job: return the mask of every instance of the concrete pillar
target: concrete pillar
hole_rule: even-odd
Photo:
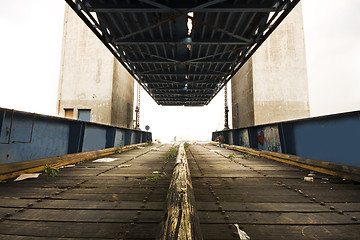
[[[124,127],[132,128],[133,116],[133,105],[134,81],[132,77],[93,33],[72,10],[67,5],[65,11],[61,67],[58,97],[58,114],[76,119],[84,112],[85,119],[90,109],[90,121]]]
[[[272,34],[232,79],[232,106],[233,128],[237,128],[282,121],[293,119],[309,117],[309,100],[305,50],[304,35],[301,3],[299,3],[295,9],[290,13]]]

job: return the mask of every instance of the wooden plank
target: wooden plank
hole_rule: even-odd
[[[354,224],[354,222],[349,216],[345,215],[338,214],[337,212],[321,212],[311,213],[277,212],[267,212],[263,213],[259,212],[226,212],[230,217],[230,221],[239,223],[244,224],[261,224],[259,225],[268,224],[272,225],[274,224],[297,225],[321,225],[328,224],[326,225],[347,224]],[[198,212],[201,224],[206,223],[228,223],[229,221],[225,219],[223,213],[222,215],[220,211],[216,212],[204,212],[200,211]]]
[[[7,207],[20,208],[27,207],[28,204],[33,202],[34,201],[30,199],[26,199],[8,198],[0,198],[0,207]]]
[[[143,201],[116,201],[112,202],[106,201],[92,201],[70,200],[53,200],[49,201],[43,201],[36,204],[33,208],[54,209],[68,209],[77,210],[75,209],[84,210],[89,210],[93,209],[98,210],[143,210],[144,208],[140,207],[143,205]],[[148,201],[145,206],[146,206],[145,210],[156,210],[161,211],[167,206],[162,202],[154,202]]]
[[[213,152],[204,154],[195,154],[204,150],[204,146],[192,145],[190,149],[195,159],[189,158],[191,169],[196,172],[197,177],[192,179],[199,212],[201,226],[205,239],[240,239],[233,223],[237,223],[253,239],[356,239],[360,234],[347,233],[341,234],[341,228],[351,232],[354,228],[359,233],[359,221],[355,221],[352,217],[358,218],[357,213],[358,205],[347,206],[350,211],[346,211],[346,201],[356,204],[359,200],[359,187],[349,182],[340,185],[335,178],[317,172],[314,183],[303,182],[303,177],[311,172],[297,167],[287,166],[283,163],[256,157],[248,159],[243,159],[239,155],[232,161],[225,158],[232,151],[221,150],[220,154]],[[258,177],[248,177],[249,172],[238,167],[239,163],[252,171],[268,175],[262,178]],[[322,206],[320,201],[333,201]],[[324,184],[322,178],[328,178],[328,183]],[[310,198],[316,197],[315,202]],[[204,174],[202,176],[199,166]],[[341,205],[334,206],[336,202]],[[337,212],[343,211],[344,215]],[[225,210],[223,214],[220,210]]]
[[[128,193],[124,194],[91,194],[76,194],[66,193],[66,192],[59,195],[54,196],[50,196],[49,200],[50,199],[61,200],[81,200],[88,201],[86,200],[95,201],[142,201],[144,198],[145,194],[139,194],[135,193],[129,194]],[[149,198],[149,200],[156,202],[163,202],[166,197],[166,193],[162,193],[164,194],[152,194]],[[33,196],[28,196],[35,199],[40,198],[45,198],[45,196],[31,195]]]
[[[287,195],[279,196],[275,196],[253,195],[248,196],[230,195],[222,195],[224,196],[220,196],[221,200],[225,202],[243,202],[247,203],[251,202],[264,203],[270,202],[271,203],[291,203],[295,202],[306,203],[312,202],[311,199],[303,197],[302,198],[297,196],[285,196]],[[215,202],[215,198],[211,195],[210,194],[206,195],[199,195],[195,193],[196,202],[197,201],[205,202],[207,201],[211,201]]]
[[[138,218],[138,222],[155,223],[159,223],[162,217],[162,211],[156,211],[143,209],[140,215],[138,215],[136,210],[117,210],[113,209],[109,210],[100,210],[94,209],[90,210],[86,209],[79,210],[75,209],[38,209],[30,208],[18,214],[6,218],[10,220],[35,221],[40,221],[45,222],[49,221],[62,222],[94,222],[92,223],[101,222],[107,222],[128,223],[132,223],[134,217],[137,216]]]
[[[330,208],[313,202],[305,203],[298,202],[290,203],[271,203],[267,202],[263,203],[245,202],[221,202],[222,209],[226,209],[226,211],[235,212],[306,212],[310,213],[315,212],[334,212]],[[197,201],[197,207],[198,211],[219,211],[219,205],[213,202],[201,202]]]
[[[30,239],[34,236],[34,239],[42,238],[47,239],[62,239],[66,238],[87,239],[119,239],[124,238],[129,239],[155,239],[157,234],[158,223],[152,223],[148,224],[144,223],[137,223],[133,226],[123,223],[105,223],[101,222],[93,223],[89,223],[71,222],[71,224],[64,222],[38,222],[26,221],[28,222],[12,220],[10,221],[5,221],[0,224],[0,233],[5,235],[0,235],[1,236],[7,236],[1,239],[11,239],[10,236],[18,235],[23,238],[12,238],[15,239]]]
[[[334,226],[324,225],[306,225],[308,226],[300,225],[264,225],[260,226],[256,225],[246,225],[244,224],[240,226],[242,230],[246,232],[251,239],[272,240],[285,240],[294,239],[298,240],[319,239],[325,240],[332,239],[339,239],[344,240],[357,239],[360,235],[360,229],[355,225],[338,225]],[[213,224],[201,224],[202,231],[204,234],[204,239],[215,240],[240,239],[239,238],[236,227],[232,224],[216,224],[216,228]]]
[[[8,208],[0,207],[0,217],[2,217],[6,215],[7,214],[11,214],[16,210],[20,208]]]
[[[332,203],[331,205],[335,207],[335,209],[337,209],[345,211],[353,211],[360,212],[360,203],[353,203],[347,202],[345,203]]]
[[[142,143],[138,144],[130,145],[124,147],[118,148],[111,148],[93,151],[65,155],[41,159],[20,162],[7,164],[0,164],[0,180],[4,180],[14,178],[22,174],[43,171],[43,166],[46,164],[51,164],[57,167],[75,163],[95,158],[109,155],[120,151],[126,151],[143,146],[146,146],[146,143]]]
[[[155,151],[142,156],[147,151],[136,151],[114,164],[86,162],[79,163],[75,167],[63,169],[55,178],[47,178],[43,176],[36,179],[19,182],[7,182],[0,185],[0,194],[4,194],[0,201],[0,208],[3,204],[4,212],[11,211],[13,215],[1,222],[0,233],[7,237],[13,236],[17,239],[54,239],[58,238],[97,239],[154,239],[158,236],[160,223],[164,212],[166,194],[170,180],[170,174],[172,170],[171,164],[166,164],[163,159],[164,150],[170,148],[165,146],[162,151]],[[152,176],[153,170],[159,170],[168,173],[155,182],[146,181],[146,177]],[[132,167],[124,168],[113,168],[127,161]],[[107,171],[111,176],[104,176],[98,172]],[[18,212],[14,211],[21,206],[25,211]],[[65,191],[55,195],[60,189]],[[12,196],[20,199],[9,198]],[[39,203],[37,199],[43,199]],[[27,203],[33,203],[29,207]]]
[[[257,156],[259,156],[289,164],[312,170],[330,175],[338,176],[343,178],[350,179],[356,181],[360,181],[360,167],[351,167],[335,163],[312,159],[302,158],[298,156],[286,154],[267,151],[261,150],[256,150],[243,147],[239,146],[231,145],[224,144],[226,148],[248,153]]]
[[[194,239],[199,240],[203,239],[195,205],[195,200],[186,155],[183,144],[180,144],[177,157],[174,168],[167,196],[167,216],[162,225],[160,239],[166,240],[179,239]]]

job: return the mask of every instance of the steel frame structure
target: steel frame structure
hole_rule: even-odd
[[[157,104],[164,105],[202,106],[208,104],[232,77],[245,63],[300,0],[180,0],[129,0],[125,1],[117,0],[108,1],[102,0],[65,0],[69,5],[153,99]],[[190,20],[193,26],[187,25]]]

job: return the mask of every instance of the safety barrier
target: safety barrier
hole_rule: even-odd
[[[350,166],[360,167],[359,149],[360,143],[359,137],[360,135],[360,111],[297,120],[275,123],[244,128],[218,131],[212,133],[212,140],[215,141],[222,133],[225,144],[236,145],[255,149],[288,154],[306,158],[315,159]]]
[[[81,121],[31,113],[0,108],[0,165],[25,161],[61,156],[69,154],[99,150],[107,148],[115,148],[140,143],[144,143],[148,140],[152,140],[152,136],[151,132],[123,128],[90,122]]]

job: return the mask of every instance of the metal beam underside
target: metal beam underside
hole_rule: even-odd
[[[65,0],[71,7],[137,81],[159,105],[174,105],[197,106],[207,105],[244,64],[300,0],[249,0],[245,1],[231,0],[199,0],[195,1],[181,0],[134,0],[124,1],[116,0],[112,1],[98,0]],[[164,90],[161,95],[155,93],[160,89]],[[188,26],[189,21],[192,25],[191,32]],[[183,97],[176,96],[180,91]]]

